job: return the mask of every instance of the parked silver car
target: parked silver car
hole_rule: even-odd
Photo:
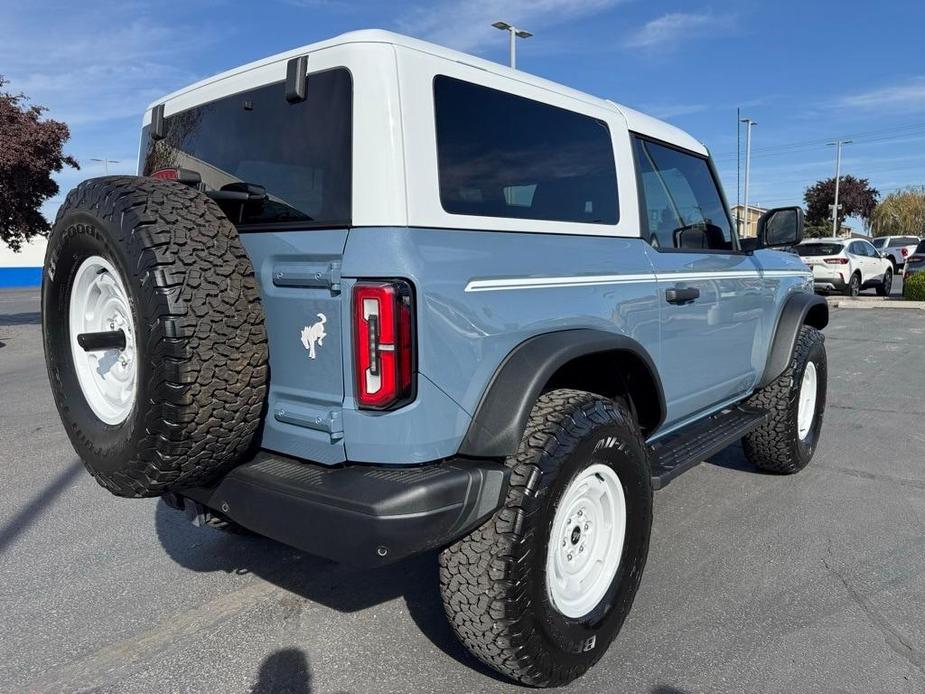
[[[917,246],[911,255],[907,259],[904,270],[903,276],[904,280],[917,273],[925,271],[925,241],[921,241]]]

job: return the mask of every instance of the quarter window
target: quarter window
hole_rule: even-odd
[[[454,214],[614,225],[618,218],[617,184],[611,137],[607,125],[600,120],[543,103],[445,76],[437,76],[434,81],[434,97],[440,200],[445,211]]]
[[[640,179],[648,241],[656,248],[733,250],[732,226],[720,193],[706,159],[637,137],[634,144]]]

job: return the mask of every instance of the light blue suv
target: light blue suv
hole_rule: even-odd
[[[230,71],[160,99],[144,115],[139,176],[88,179],[67,196],[49,241],[43,288],[44,337],[49,376],[63,422],[77,452],[100,484],[121,497],[160,496],[201,524],[236,524],[311,553],[367,567],[438,549],[444,609],[459,638],[478,658],[515,681],[536,686],[561,685],[581,675],[604,654],[630,610],[648,554],[653,490],[740,439],[749,462],[767,471],[794,474],[811,460],[819,438],[826,397],[825,301],[813,294],[813,277],[797,255],[771,250],[800,241],[803,215],[797,207],[768,211],[750,245],[738,240],[708,150],[687,133],[627,108],[483,60],[383,31],[348,34]]]

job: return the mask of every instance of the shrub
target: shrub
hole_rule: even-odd
[[[925,301],[925,272],[918,272],[904,281],[903,291],[903,295],[907,300]]]

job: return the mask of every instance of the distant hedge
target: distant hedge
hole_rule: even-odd
[[[925,301],[925,272],[919,272],[907,278],[904,282],[903,293],[905,299],[918,301]]]

